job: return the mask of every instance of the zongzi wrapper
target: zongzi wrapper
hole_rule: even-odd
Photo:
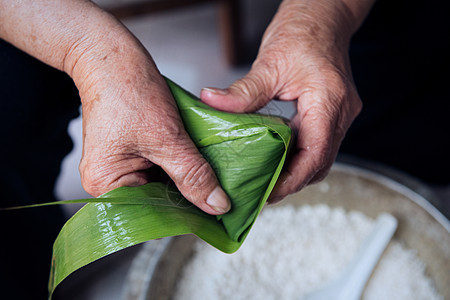
[[[87,204],[76,213],[63,227],[54,244],[51,274],[49,285],[50,295],[58,284],[72,272],[93,261],[112,253],[133,245],[153,239],[184,234],[194,234],[218,249],[227,253],[235,252],[240,247],[273,188],[286,158],[291,132],[284,119],[276,117],[256,114],[236,114],[218,111],[206,105],[167,78],[168,85],[178,106],[185,128],[201,153],[212,166],[220,183],[232,202],[232,209],[223,216],[208,215],[187,201],[174,186],[157,183],[151,183],[138,187],[124,187],[113,190],[95,199],[89,199]]]

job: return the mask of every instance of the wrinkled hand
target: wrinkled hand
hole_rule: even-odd
[[[354,85],[349,64],[348,51],[349,41],[357,26],[349,9],[339,1],[313,1],[306,5],[299,4],[300,1],[284,1],[265,33],[258,55],[249,73],[226,89],[207,88],[202,90],[201,99],[208,104],[218,109],[235,112],[253,112],[263,107],[272,99],[287,101],[297,101],[297,113],[290,122],[297,134],[291,156],[283,172],[271,197],[271,202],[279,201],[288,194],[298,191],[306,185],[323,179],[334,161],[341,142],[348,128],[361,109],[362,105]]]
[[[221,188],[212,169],[199,152],[185,131],[174,100],[164,80],[155,67],[151,58],[142,47],[131,42],[97,52],[102,53],[100,60],[90,51],[81,56],[84,62],[76,64],[77,73],[89,75],[77,80],[82,100],[83,132],[83,154],[79,169],[83,186],[87,192],[96,197],[112,189],[123,186],[138,186],[149,182],[151,172],[155,165],[159,166],[168,174],[185,197],[205,212],[216,215],[228,211],[230,207],[229,200]]]

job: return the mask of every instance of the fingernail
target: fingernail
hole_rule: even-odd
[[[228,94],[228,90],[224,89],[214,88],[203,88],[204,91],[219,95],[226,95]]]
[[[231,205],[230,201],[224,191],[218,185],[211,193],[208,197],[206,203],[213,208],[216,212],[221,213],[225,213],[229,211],[231,207]]]

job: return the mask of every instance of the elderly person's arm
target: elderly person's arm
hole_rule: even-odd
[[[348,54],[350,39],[367,15],[374,1],[356,0],[284,0],[266,31],[257,57],[249,73],[226,89],[207,88],[202,91],[201,99],[217,109],[236,112],[251,112],[263,107],[272,99],[287,101],[296,101],[297,112],[292,120],[292,125],[297,132],[292,155],[271,197],[273,203],[289,194],[299,190],[307,184],[316,182],[325,176],[335,159],[341,142],[348,128],[361,109],[361,103],[352,78]]]
[[[149,181],[148,169],[155,165],[160,166],[171,178],[185,197],[207,213],[220,214],[230,209],[229,200],[221,188],[211,167],[200,154],[184,129],[173,98],[150,55],[139,42],[121,23],[89,1],[71,0],[32,0],[16,1],[0,0],[0,37],[38,59],[70,75],[78,88],[82,102],[83,126],[83,155],[80,165],[80,170],[83,187],[95,197],[117,187],[142,185]]]

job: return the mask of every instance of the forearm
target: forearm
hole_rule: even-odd
[[[327,0],[323,1],[311,0],[284,0],[281,6],[298,5],[315,8],[314,7],[318,6],[334,6],[341,13],[347,14],[353,30],[357,31],[356,30],[361,24],[369,12],[376,0]]]
[[[262,61],[262,64],[273,63],[269,67],[274,70],[293,67],[289,63],[287,67],[270,59],[270,57],[287,56],[295,56],[296,68],[302,68],[306,70],[313,70],[309,64],[312,60],[319,64],[316,58],[321,57],[320,61],[326,65],[330,63],[338,70],[347,74],[351,74],[350,66],[348,58],[348,51],[351,38],[359,27],[369,11],[374,0],[333,0],[284,0],[267,29],[264,35],[256,62]]]
[[[139,67],[144,62],[151,63],[147,53],[140,44],[125,27],[120,24],[116,19],[88,1],[72,0],[25,0],[20,2],[4,0],[0,0],[0,37],[40,60],[54,67],[67,73],[73,78],[79,89],[87,89],[86,85],[91,86],[93,81],[100,77],[104,79],[117,71],[123,74],[127,65],[128,68]]]
[[[362,23],[376,0],[284,0],[281,4],[278,12],[275,18],[279,17],[292,21],[296,19],[295,23],[300,24],[305,28],[309,28],[312,33],[316,33],[315,30],[319,28],[323,29],[328,27],[332,30],[338,31],[342,34],[351,37],[356,31]]]

